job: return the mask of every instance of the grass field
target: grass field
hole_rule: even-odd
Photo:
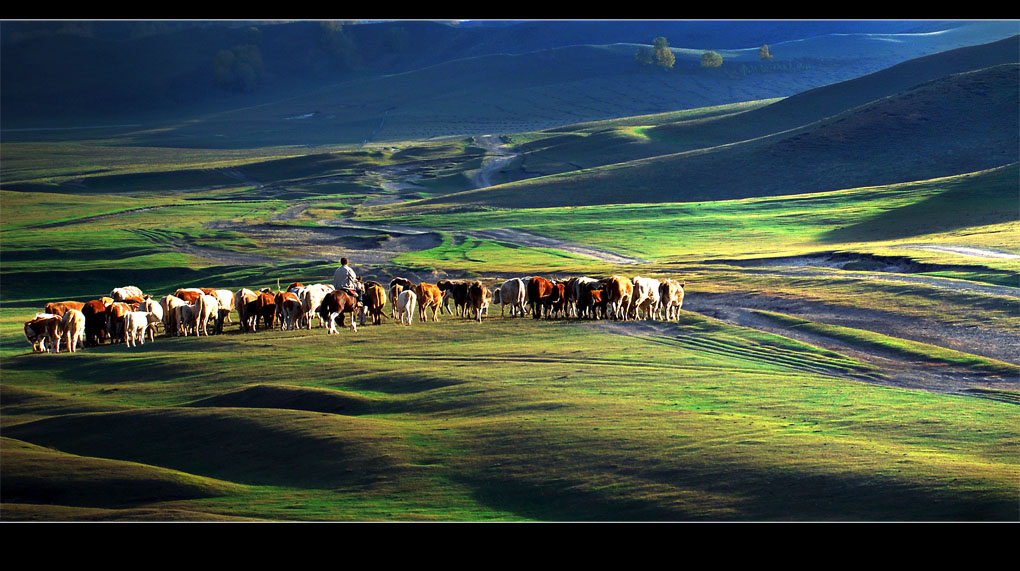
[[[737,200],[508,209],[485,207],[437,210],[404,193],[453,193],[480,164],[482,153],[469,138],[358,149],[179,151],[102,144],[4,145],[0,249],[0,428],[0,520],[560,521],[889,521],[1017,520],[1017,367],[1008,345],[1018,337],[1017,276],[1016,164],[969,174],[900,184]],[[451,315],[405,328],[390,321],[329,337],[322,329],[239,333],[235,320],[222,336],[157,339],[138,348],[107,344],[70,354],[32,354],[21,326],[49,300],[94,299],[128,283],[159,297],[180,287],[275,288],[280,283],[329,281],[337,260],[304,253],[310,231],[323,231],[339,252],[358,245],[365,256],[402,237],[410,244],[384,260],[354,265],[369,279],[412,273],[424,281],[463,276],[483,278],[487,286],[520,275],[667,276],[687,280],[686,309],[675,323],[501,318],[494,305],[482,324]],[[635,141],[633,149],[675,144],[638,127],[714,117],[734,110],[717,109],[510,137],[515,148],[537,150],[559,138]],[[556,247],[530,246],[481,234],[509,228],[644,260],[620,265]],[[975,247],[1008,257],[965,256],[948,248]],[[577,158],[535,153],[550,165]],[[416,248],[414,230],[438,236]]]

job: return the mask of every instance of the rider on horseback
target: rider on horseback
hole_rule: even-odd
[[[359,306],[363,304],[363,288],[359,279],[354,271],[348,264],[348,259],[345,257],[341,259],[341,265],[335,272],[333,280],[333,285],[336,290],[344,290],[357,298],[357,302]]]

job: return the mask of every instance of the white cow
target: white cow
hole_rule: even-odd
[[[640,317],[640,313],[644,312],[645,319],[653,319],[657,313],[660,300],[659,292],[660,282],[652,278],[635,277],[632,279],[633,287],[633,296],[631,306],[631,316],[636,319]]]
[[[519,317],[525,315],[526,285],[522,279],[518,278],[514,278],[504,282],[498,289],[494,295],[492,303],[499,303],[501,306],[501,316],[504,316],[504,310],[506,306],[510,307],[512,317]]]
[[[135,297],[139,298],[143,297],[143,292],[135,286],[127,286],[120,288],[116,288],[111,291],[110,297],[116,302],[120,302],[129,297]]]
[[[395,310],[401,323],[410,327],[416,304],[416,293],[412,290],[403,290],[398,296],[394,305]]]
[[[316,310],[321,304],[326,295],[334,290],[333,285],[323,284],[312,284],[305,287],[299,295],[304,316],[303,321],[301,325],[308,329],[312,328],[311,321],[313,317],[318,318],[320,327],[326,325],[322,318]]]
[[[153,312],[141,311],[132,311],[125,314],[124,337],[124,342],[127,347],[137,346],[139,344],[143,344],[147,332],[151,341],[154,341],[154,336],[155,324],[161,321]]]
[[[215,319],[218,317],[219,303],[216,297],[204,293],[195,303],[197,315],[192,317],[196,319],[195,325],[196,331],[196,337],[202,334],[209,335],[207,328],[209,319]]]
[[[222,327],[224,323],[231,323],[229,316],[230,312],[236,308],[234,294],[228,290],[218,289],[213,291],[213,296],[218,300],[217,333],[222,333]]]

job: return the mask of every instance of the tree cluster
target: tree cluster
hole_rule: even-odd
[[[669,69],[673,67],[675,63],[675,56],[669,47],[666,37],[658,37],[653,40],[653,46],[650,48],[646,46],[640,46],[637,51],[635,58],[640,64],[650,65],[654,64],[665,69]]]

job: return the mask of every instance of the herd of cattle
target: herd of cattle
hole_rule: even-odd
[[[367,314],[375,325],[382,322],[387,301],[391,302],[390,318],[410,327],[417,306],[420,321],[426,322],[429,308],[435,322],[443,311],[481,322],[491,304],[501,305],[501,316],[521,317],[530,312],[533,318],[642,319],[677,320],[683,302],[685,282],[638,277],[630,279],[616,275],[602,279],[575,277],[565,280],[551,280],[539,276],[510,279],[491,289],[478,280],[440,280],[437,284],[415,283],[400,277],[392,279],[388,289],[376,281],[363,282],[362,304],[354,293],[323,284],[304,285],[294,282],[283,291],[241,289],[236,291],[206,288],[183,288],[156,301],[133,285],[114,289],[109,296],[87,302],[67,301],[50,303],[23,327],[33,351],[58,352],[62,341],[69,352],[106,342],[122,342],[128,347],[154,340],[159,325],[166,336],[197,336],[221,333],[232,312],[237,311],[240,331],[311,328],[314,319],[331,334],[337,333],[337,321],[343,328],[348,314],[351,318],[350,329],[356,333],[359,317],[363,326]],[[453,312],[449,306],[451,299],[455,307]]]

